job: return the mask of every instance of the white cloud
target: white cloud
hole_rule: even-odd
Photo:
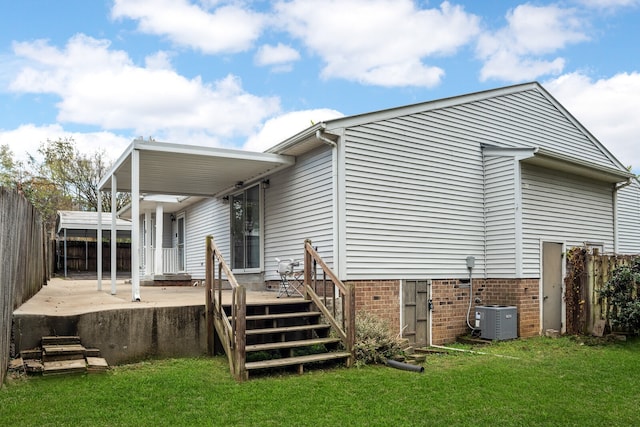
[[[151,34],[165,36],[178,45],[189,47],[209,54],[222,53],[235,53],[249,49],[260,35],[266,23],[266,17],[262,14],[251,11],[235,5],[223,5],[209,12],[210,8],[204,9],[186,0],[115,0],[111,13],[114,19],[127,18],[138,21],[138,27],[140,31]]]
[[[626,166],[632,165],[635,173],[640,173],[640,122],[637,115],[640,110],[640,73],[621,73],[607,79],[594,80],[589,77],[579,73],[567,74],[543,84],[557,100],[564,106],[613,154]]]
[[[250,137],[244,145],[243,149],[251,151],[264,151],[293,136],[316,123],[341,117],[344,115],[337,111],[329,109],[317,109],[315,110],[309,110],[290,112],[268,120],[260,130],[260,131]]]
[[[640,0],[578,0],[578,4],[579,3],[585,6],[597,9],[604,9],[608,10],[629,7],[640,6]]]
[[[418,9],[415,2],[408,0],[295,0],[286,2],[279,2],[274,5],[279,24],[297,38],[301,39],[310,50],[320,56],[326,64],[321,74],[323,78],[340,78],[366,84],[392,87],[397,86],[416,86],[433,87],[440,83],[445,72],[440,68],[423,62],[424,58],[450,55],[469,42],[478,32],[478,17],[465,12],[461,6],[454,6],[445,1],[438,9]]]
[[[73,138],[76,148],[82,153],[87,154],[104,150],[107,157],[113,162],[127,146],[131,142],[131,138],[106,131],[94,132],[74,132],[66,130],[59,124],[54,124],[39,126],[32,124],[25,124],[15,129],[9,130],[0,130],[0,145],[8,145],[13,153],[16,160],[26,162],[29,155],[39,159],[38,148],[49,139],[53,141],[68,138]]]
[[[292,62],[298,61],[300,58],[299,52],[290,46],[279,43],[275,46],[271,45],[265,45],[261,46],[255,56],[255,63],[260,66],[267,66],[288,67],[284,70],[289,70]],[[280,71],[284,68],[278,68]]]
[[[538,6],[523,3],[506,14],[507,26],[493,33],[486,33],[479,38],[477,48],[477,56],[485,62],[480,75],[480,80],[497,79],[512,82],[537,79],[539,76],[560,74],[564,70],[565,61],[562,57],[550,58],[545,57],[569,45],[588,40],[586,32],[587,23],[580,19],[577,12],[572,9],[564,9],[554,5]]]
[[[251,134],[261,122],[279,111],[279,101],[276,97],[262,98],[244,91],[239,77],[231,75],[212,83],[204,83],[200,77],[189,79],[176,73],[170,66],[168,55],[161,53],[146,58],[150,68],[135,66],[125,52],[109,50],[109,41],[94,39],[84,35],[78,35],[71,38],[65,48],[61,50],[43,41],[16,43],[14,49],[16,55],[29,61],[32,65],[22,69],[10,85],[12,91],[20,93],[49,93],[59,95],[62,100],[57,104],[59,121],[99,126],[105,129],[133,129],[135,134],[156,135],[172,129],[188,129],[191,133],[204,132],[213,137],[230,137]]]

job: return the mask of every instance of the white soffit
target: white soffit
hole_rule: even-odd
[[[131,154],[134,149],[139,151],[140,193],[174,195],[212,196],[232,187],[239,182],[248,182],[294,164],[295,158],[282,155],[216,148],[135,140],[126,150],[108,174],[100,181],[100,189],[111,190],[111,176],[115,175],[117,179],[117,191],[131,192]]]

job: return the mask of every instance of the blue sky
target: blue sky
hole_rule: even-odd
[[[319,0],[261,1],[187,0],[0,0],[0,144],[8,144],[18,159],[36,151],[41,141],[72,137],[83,152],[104,149],[114,160],[133,138],[141,136],[162,141],[262,151],[318,121],[536,80],[540,82],[624,164],[640,174],[640,0],[497,1]]]

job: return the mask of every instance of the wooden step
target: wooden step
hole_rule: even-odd
[[[268,360],[252,362],[247,362],[244,367],[248,370],[264,369],[287,366],[302,365],[306,363],[320,362],[324,361],[340,359],[347,359],[351,354],[347,352],[330,352],[328,353],[324,353],[309,355],[286,358]]]
[[[101,353],[100,349],[94,348],[86,348],[85,351],[85,356],[88,357],[96,357],[100,358],[101,357]]]
[[[312,317],[318,317],[322,314],[318,311],[314,311],[310,312],[302,312],[282,313],[274,314],[254,315],[250,315],[246,316],[246,321],[253,320],[260,320],[283,319],[297,318]],[[231,316],[229,316],[229,320],[232,320]]]
[[[43,346],[42,359],[45,362],[68,360],[73,360],[84,359],[85,355],[85,348],[81,345],[73,344],[71,345],[47,345]]]
[[[250,329],[246,330],[246,336],[255,335],[281,333],[314,330],[321,329],[329,329],[331,325],[323,324],[314,324],[312,325],[306,325],[283,327],[270,328],[266,328]]]
[[[251,352],[275,350],[291,348],[306,347],[316,345],[325,345],[340,342],[340,338],[317,338],[319,339],[298,340],[282,342],[268,343],[249,345],[248,344],[245,348],[246,353]]]
[[[41,347],[36,349],[32,349],[24,350],[20,351],[20,356],[25,360],[29,359],[33,360],[42,359],[42,351]]]
[[[79,336],[46,336],[41,338],[41,346],[52,345],[67,345],[80,344],[81,342]]]
[[[107,361],[103,358],[99,357],[86,357],[87,367],[87,372],[89,373],[106,372],[109,368]]]
[[[86,362],[84,358],[80,360],[68,360],[60,361],[44,362],[44,366],[43,375],[56,375],[76,373],[82,373],[86,372]]]

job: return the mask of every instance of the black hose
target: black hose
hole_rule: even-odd
[[[398,369],[415,372],[422,373],[424,372],[424,368],[423,366],[415,365],[410,364],[393,360],[386,360],[386,364],[391,367]]]

